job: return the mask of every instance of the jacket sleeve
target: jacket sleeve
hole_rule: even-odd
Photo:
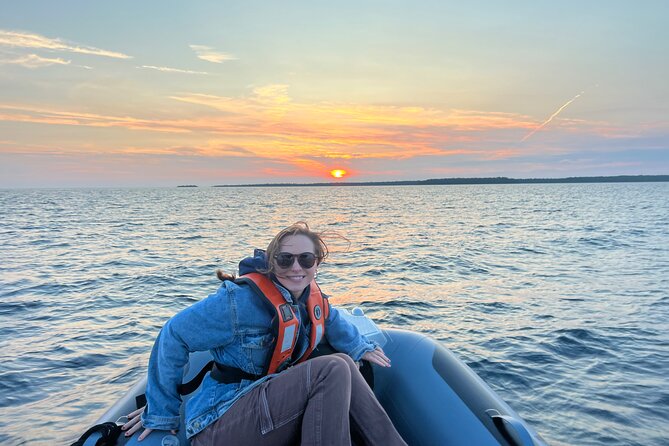
[[[374,342],[370,341],[363,335],[359,331],[357,327],[351,324],[342,317],[337,309],[330,305],[329,316],[325,322],[325,335],[329,343],[338,351],[348,354],[353,360],[357,361],[361,359],[362,355],[368,351],[374,350],[377,346]]]
[[[228,289],[225,282],[217,292],[203,300],[183,310],[167,321],[160,332],[154,344],[149,361],[146,393],[147,405],[141,418],[145,428],[164,430],[178,429],[180,420],[179,412],[181,401],[177,388],[182,380],[184,367],[188,360],[190,352],[207,350],[228,345],[234,338],[233,307],[230,303],[232,290]]]

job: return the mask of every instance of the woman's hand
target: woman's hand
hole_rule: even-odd
[[[130,437],[140,429],[143,427],[141,416],[146,406],[144,406],[132,412],[127,416],[128,420],[122,427],[122,430],[125,431],[125,436]],[[149,435],[154,429],[146,428],[140,435],[137,441],[141,441]],[[174,435],[176,435],[176,431],[174,430],[169,431]]]
[[[369,351],[363,354],[364,355],[360,358],[368,361],[378,365],[382,367],[391,367],[391,362],[390,360],[379,346],[375,350]]]

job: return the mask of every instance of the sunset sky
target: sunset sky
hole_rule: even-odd
[[[669,173],[669,1],[430,1],[113,1],[5,1],[0,8],[0,187],[157,186],[339,181],[377,181],[458,177],[508,176],[517,178]],[[347,171],[334,179],[331,170]]]

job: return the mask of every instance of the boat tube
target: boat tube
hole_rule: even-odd
[[[424,335],[415,332],[393,329],[381,329],[358,308],[351,312],[340,309],[340,313],[370,339],[378,343],[392,362],[392,368],[373,366],[372,386],[375,394],[405,441],[412,446],[430,446],[463,445],[546,446],[545,441],[486,384],[477,374],[440,343]],[[96,424],[111,422],[121,425],[127,421],[126,415],[143,405],[141,400],[146,386],[145,376],[97,420]],[[153,431],[143,442],[138,442],[139,431],[129,438],[121,434],[117,441],[118,445],[164,446],[187,446],[191,443],[185,438],[184,415],[184,403],[181,407],[181,425],[176,436],[164,431]],[[192,353],[185,369],[183,382],[189,382],[212,358],[208,352]],[[96,431],[83,442],[83,446],[93,446],[101,437]],[[193,394],[182,397],[186,402]]]

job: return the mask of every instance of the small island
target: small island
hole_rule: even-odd
[[[330,182],[308,183],[270,183],[213,185],[213,187],[290,187],[313,186],[396,186],[419,185],[462,185],[485,184],[531,184],[574,183],[618,183],[641,182],[669,182],[669,175],[621,175],[616,176],[571,177],[563,178],[516,178],[500,177],[478,178],[447,178],[420,180],[390,181],[364,182]]]
[[[190,185],[179,185],[176,187],[183,188],[194,188],[199,186],[195,185],[192,185],[188,184]]]

